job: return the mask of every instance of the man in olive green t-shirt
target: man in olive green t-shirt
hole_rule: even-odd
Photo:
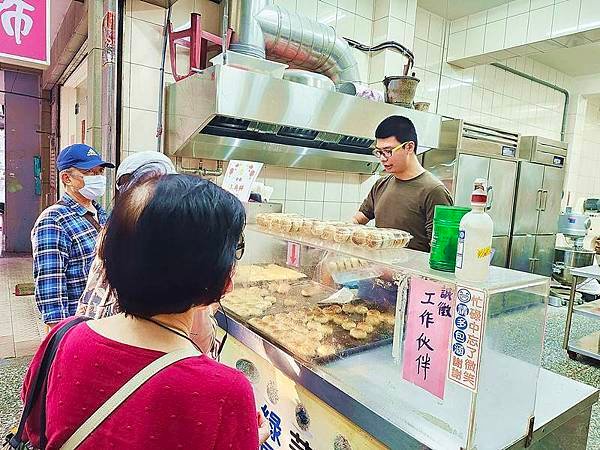
[[[408,118],[400,116],[390,116],[381,122],[376,130],[376,148],[374,152],[389,175],[381,178],[375,184],[353,219],[354,223],[365,224],[374,219],[376,227],[400,229],[408,232],[414,236],[408,247],[415,250],[429,252],[433,228],[433,218],[436,205],[452,205],[453,201],[450,194],[441,181],[436,178],[422,167],[418,160],[415,152],[418,144],[418,139],[414,125]]]

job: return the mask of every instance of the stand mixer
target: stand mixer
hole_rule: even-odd
[[[585,267],[594,264],[594,252],[583,248],[584,240],[591,225],[591,221],[588,215],[584,214],[574,213],[571,207],[567,207],[564,213],[559,216],[558,227],[558,232],[563,234],[567,245],[563,247],[557,247],[555,250],[555,255],[553,267],[553,278],[563,285],[570,285],[573,280],[571,273],[571,268]]]

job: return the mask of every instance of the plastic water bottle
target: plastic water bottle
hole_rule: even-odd
[[[486,212],[487,196],[486,179],[476,179],[474,183],[474,190],[471,196],[471,204],[472,210],[463,217],[459,226],[459,237],[457,249],[456,266],[455,274],[457,279],[467,281],[476,282],[487,281],[492,253],[493,220]]]

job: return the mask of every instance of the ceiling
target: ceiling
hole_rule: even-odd
[[[510,0],[418,0],[418,6],[445,18],[451,20],[452,20],[492,8],[503,4],[507,4]]]
[[[50,8],[50,33],[51,31],[50,40],[51,44],[53,43],[65,15],[69,7],[73,0],[52,0]]]
[[[547,52],[528,55],[533,59],[567,74],[575,77],[596,74],[600,73],[600,42],[573,47],[557,49]]]

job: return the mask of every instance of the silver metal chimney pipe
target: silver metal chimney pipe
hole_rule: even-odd
[[[294,68],[298,68],[324,74],[331,78],[336,84],[360,81],[358,65],[350,47],[344,39],[336,35],[335,29],[272,4],[272,0],[233,0],[232,15],[232,25],[235,31],[231,46],[231,50],[257,57],[262,57],[287,64]]]

